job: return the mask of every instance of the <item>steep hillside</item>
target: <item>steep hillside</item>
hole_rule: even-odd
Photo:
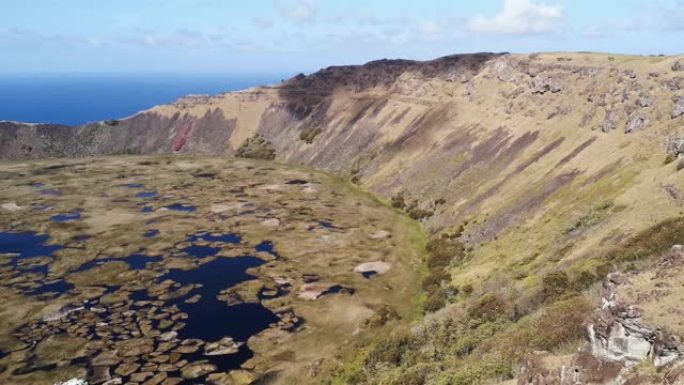
[[[684,161],[676,157],[684,148],[684,57],[639,57],[581,53],[548,53],[529,55],[497,54],[456,55],[427,62],[381,60],[361,66],[329,67],[309,76],[300,75],[279,85],[208,97],[194,96],[148,110],[130,118],[74,128],[6,123],[0,128],[0,156],[10,159],[121,153],[235,153],[248,138],[261,137],[250,145],[272,148],[278,161],[309,166],[345,175],[421,220],[431,234],[457,240],[466,250],[446,266],[453,289],[446,302],[454,303],[421,325],[411,338],[377,342],[401,347],[396,359],[357,362],[341,371],[347,382],[396,383],[417,370],[418,383],[466,383],[487,378],[509,379],[523,355],[535,350],[550,350],[559,367],[574,350],[577,334],[572,332],[548,343],[529,344],[518,350],[500,341],[531,340],[514,334],[542,327],[533,322],[561,322],[544,316],[576,309],[582,322],[605,293],[600,284],[608,272],[637,270],[657,274],[657,259],[674,243],[684,242],[681,226],[684,201]],[[639,275],[633,289],[610,290],[608,294],[625,291],[634,304],[645,299],[637,293],[649,287]],[[672,235],[646,241],[658,245],[642,252],[629,247],[650,232]],[[664,330],[678,329],[676,317],[651,316],[648,321]],[[440,340],[424,338],[412,346],[416,333],[426,333],[429,328],[445,333]],[[475,308],[507,309],[483,317]],[[496,344],[510,347],[515,353],[492,349]],[[407,346],[420,353],[403,356]],[[548,294],[560,284],[560,295]],[[540,359],[525,367],[540,367]],[[466,342],[454,334],[470,336]]]

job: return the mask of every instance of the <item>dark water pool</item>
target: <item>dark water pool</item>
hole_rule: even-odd
[[[255,246],[255,250],[257,251],[264,252],[268,253],[277,259],[279,259],[280,255],[275,251],[274,246],[272,242],[268,240],[264,241],[263,241]]]
[[[124,184],[121,186],[133,189],[139,189],[144,187],[144,185],[140,183],[126,183],[128,184]]]
[[[202,245],[192,245],[182,250],[195,258],[203,258],[216,255],[222,248]]]
[[[226,243],[237,244],[241,242],[241,237],[237,234],[232,233],[228,233],[216,235],[209,233],[196,233],[188,236],[187,240],[191,242],[195,242],[199,240],[203,240],[209,242],[221,242]]]
[[[0,253],[7,253],[16,254],[11,259],[10,263],[15,270],[15,276],[33,273],[39,274],[34,278],[29,278],[30,282],[39,284],[37,288],[26,289],[18,288],[27,295],[40,295],[48,293],[56,293],[60,295],[74,288],[74,286],[61,279],[50,279],[49,274],[49,264],[54,258],[52,254],[63,247],[59,245],[48,244],[48,235],[31,232],[0,232]],[[33,257],[50,257],[51,259],[48,263],[44,263],[34,266],[30,264],[25,265],[21,262]]]
[[[47,188],[49,189],[43,189],[39,191],[39,194],[46,196],[61,196],[62,194],[62,192],[56,189],[52,188]]]
[[[55,215],[50,218],[53,222],[70,222],[79,220],[81,218],[81,214],[78,212],[73,212],[69,213],[64,213]]]
[[[117,261],[121,261],[125,262],[129,265],[131,270],[141,270],[146,268],[147,263],[154,262],[158,262],[162,260],[162,257],[158,256],[149,256],[138,254],[134,254],[123,258],[106,258],[93,260],[85,263],[80,266],[71,272],[80,272],[88,270],[101,265],[108,262]]]
[[[192,212],[196,211],[196,207],[191,205],[188,205],[176,203],[166,206],[166,208],[173,211],[188,212]]]
[[[302,185],[310,183],[306,180],[300,179],[294,179],[286,182],[286,184],[291,185]]]
[[[49,239],[48,235],[31,232],[0,232],[0,253],[14,253],[18,255],[13,262],[15,266],[19,259],[40,256],[50,256],[56,251],[62,248],[60,245],[52,245],[47,243]]]
[[[189,315],[184,328],[179,331],[179,335],[183,338],[197,338],[207,341],[216,341],[225,336],[230,336],[237,341],[243,341],[265,329],[272,323],[278,321],[277,317],[269,310],[259,304],[242,304],[230,306],[216,298],[222,290],[255,278],[245,270],[262,265],[264,261],[258,258],[250,256],[232,258],[220,258],[202,265],[192,270],[181,270],[173,269],[160,279],[171,279],[184,285],[202,283],[202,287],[192,291],[190,295],[199,294],[203,297],[199,302],[192,304],[184,303],[184,297],[171,302]]]
[[[136,194],[137,199],[138,198],[147,199],[155,198],[157,196],[157,192],[151,191],[143,191],[145,192],[140,192]]]
[[[146,238],[150,238],[154,237],[159,234],[160,234],[160,231],[157,229],[151,229],[147,231],[142,235]]]

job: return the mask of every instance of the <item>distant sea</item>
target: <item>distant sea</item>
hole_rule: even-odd
[[[239,90],[262,85],[279,83],[283,79],[291,76],[281,74],[261,75],[69,75],[65,76],[49,75],[0,75],[0,120],[6,120],[36,123],[57,123],[71,125],[79,125],[87,122],[126,117],[159,104],[168,103],[188,94],[218,94],[223,92]]]

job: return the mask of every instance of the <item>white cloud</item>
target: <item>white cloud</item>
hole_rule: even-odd
[[[558,30],[562,23],[563,11],[562,7],[557,5],[550,5],[532,0],[504,0],[503,10],[491,17],[478,16],[471,19],[467,25],[468,29],[474,32],[494,33],[503,34],[539,34],[552,32]]]
[[[264,30],[269,29],[273,27],[274,23],[272,19],[263,17],[256,16],[251,19],[253,25],[262,30]]]
[[[440,24],[433,20],[429,20],[421,23],[417,26],[417,30],[426,40],[430,41],[434,41],[439,40],[442,36],[442,28]]]
[[[317,0],[274,0],[274,5],[279,14],[286,18],[299,23],[305,23],[314,21],[316,17],[318,9],[317,8]]]

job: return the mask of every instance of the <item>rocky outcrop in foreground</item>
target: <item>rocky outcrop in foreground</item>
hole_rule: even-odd
[[[630,278],[621,274],[613,273],[608,276],[604,283],[604,294],[601,305],[587,323],[587,341],[574,355],[558,357],[545,352],[538,352],[526,358],[522,363],[518,372],[517,385],[571,385],[596,383],[631,384],[654,383],[679,383],[683,380],[684,366],[682,359],[684,352],[684,344],[679,336],[661,328],[648,325],[642,318],[642,311],[637,306],[625,303],[618,298],[617,290],[619,286],[628,284]],[[662,260],[671,262],[675,259],[684,263],[684,247],[676,244]],[[637,367],[653,367],[645,376]],[[660,371],[662,378],[654,376]]]

